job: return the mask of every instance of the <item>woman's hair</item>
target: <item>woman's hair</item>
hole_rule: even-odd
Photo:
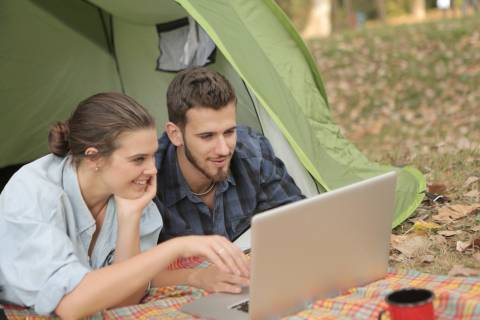
[[[90,97],[80,103],[67,121],[54,124],[50,130],[48,137],[49,148],[50,152],[58,156],[64,157],[70,154],[77,165],[85,155],[85,150],[90,147],[95,147],[98,151],[98,156],[108,156],[117,148],[116,141],[117,137],[124,132],[150,128],[155,128],[155,123],[153,118],[146,109],[133,99],[121,93],[101,93]]]

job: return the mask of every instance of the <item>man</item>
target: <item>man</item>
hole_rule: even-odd
[[[205,68],[192,68],[178,73],[167,89],[167,104],[169,119],[165,127],[166,131],[159,141],[159,150],[156,156],[158,172],[157,204],[163,217],[164,226],[159,238],[159,242],[178,236],[190,234],[216,234],[223,235],[232,240],[249,227],[252,215],[288,203],[304,198],[301,192],[287,172],[281,160],[275,157],[270,144],[265,137],[247,127],[237,126],[236,119],[236,96],[230,83],[220,74]]]

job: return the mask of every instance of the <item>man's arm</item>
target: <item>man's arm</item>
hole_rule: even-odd
[[[305,198],[293,179],[288,173],[284,164],[280,159],[276,157],[270,143],[265,137],[261,136],[259,140],[262,156],[262,162],[260,168],[260,190],[257,198],[258,202],[255,213],[261,212],[273,208],[286,204],[300,200]]]

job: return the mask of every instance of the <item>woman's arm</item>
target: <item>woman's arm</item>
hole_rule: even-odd
[[[118,224],[118,228],[114,264],[127,260],[137,255],[141,252],[140,245],[140,222],[143,211],[147,205],[155,195],[156,191],[156,176],[152,175],[147,184],[145,192],[143,196],[137,199],[132,200],[122,198],[118,196],[114,196],[116,207],[116,211]],[[131,305],[139,303],[145,294],[146,289],[150,280],[149,280],[127,298],[111,307],[119,307]]]
[[[55,311],[58,316],[65,319],[77,319],[111,307],[126,299],[138,290],[144,289],[145,284],[178,257],[202,256],[210,260],[224,272],[248,276],[248,262],[244,255],[238,255],[237,248],[226,239],[219,236],[190,236],[176,238],[163,243],[148,251],[139,254],[131,258],[104,268],[89,272],[74,290],[62,298]]]

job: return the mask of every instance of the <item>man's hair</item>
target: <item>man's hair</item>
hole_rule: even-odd
[[[212,108],[216,110],[220,109],[232,102],[236,103],[236,97],[232,86],[226,78],[217,72],[208,69],[204,67],[194,67],[179,72],[169,85],[167,92],[167,104],[169,120],[177,125],[184,126],[186,123],[186,114],[189,109],[195,107],[203,107]]]

